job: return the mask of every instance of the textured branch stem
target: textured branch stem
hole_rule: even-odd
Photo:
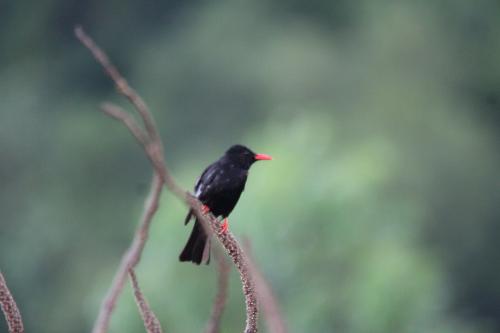
[[[152,117],[146,105],[142,99],[128,84],[124,78],[110,61],[108,57],[83,30],[81,27],[77,27],[74,32],[78,39],[90,50],[94,57],[114,82],[119,92],[131,102],[143,120],[146,130],[146,134],[132,117],[120,108],[110,104],[103,104],[103,111],[108,115],[124,123],[137,140],[143,147],[147,156],[152,162],[155,171],[153,177],[149,195],[145,202],[143,215],[131,245],[122,258],[121,263],[116,273],[111,286],[101,306],[98,317],[93,328],[93,333],[105,333],[109,326],[110,318],[120,294],[123,289],[128,272],[136,266],[140,259],[148,236],[150,223],[158,207],[159,200],[163,187],[165,171],[162,144]]]
[[[9,333],[24,333],[24,328],[21,315],[19,310],[13,297],[8,288],[5,279],[0,271],[0,306],[7,322]]]
[[[213,231],[214,230],[220,230],[215,233],[217,237],[236,266],[239,272],[245,298],[247,316],[246,321],[245,333],[255,333],[258,331],[257,324],[258,311],[257,298],[252,277],[249,271],[249,266],[245,255],[241,247],[231,232],[228,231],[224,233],[222,232],[217,219],[210,217],[208,220]]]
[[[153,177],[150,192],[145,204],[143,215],[139,227],[136,232],[132,243],[123,256],[119,267],[108,292],[101,305],[98,317],[94,326],[93,333],[103,333],[107,332],[110,319],[118,298],[122,291],[127,277],[127,273],[136,266],[140,259],[148,236],[150,223],[158,207],[159,198],[162,191],[163,184],[160,178],[156,172]]]
[[[218,250],[216,254],[217,264],[218,277],[217,284],[217,293],[213,304],[212,311],[209,321],[205,329],[205,333],[218,333],[220,329],[220,325],[222,316],[225,306],[227,298],[227,294],[229,279],[230,267],[224,255]]]
[[[186,191],[179,187],[165,165],[163,154],[163,146],[152,116],[142,98],[133,90],[111,62],[107,56],[81,28],[77,26],[75,33],[78,39],[90,50],[94,57],[101,65],[114,82],[121,94],[128,98],[142,118],[149,141],[142,140],[142,134],[138,134],[139,125],[130,125],[135,122],[131,117],[123,116],[124,112],[116,108],[112,110],[106,107],[105,112],[123,123],[143,146],[146,154],[152,162],[155,172],[152,184],[150,197],[146,202],[144,215],[131,246],[124,256],[106,298],[101,306],[98,318],[94,327],[93,333],[105,333],[108,329],[110,318],[118,297],[122,290],[127,273],[131,269],[138,263],[146,240],[151,219],[156,210],[163,183],[167,186],[169,190],[193,209],[196,215],[206,228],[209,227],[220,242],[237,267],[242,282],[245,299],[247,316],[245,333],[257,333],[257,316],[258,312],[256,294],[247,262],[241,247],[231,232],[222,233],[218,220],[211,214],[203,215],[201,211],[201,203]]]
[[[246,236],[243,240],[243,245],[247,255],[248,264],[256,287],[258,298],[264,314],[269,332],[276,333],[287,333],[288,331],[279,306],[271,287],[258,267],[253,259],[250,240]]]
[[[135,299],[147,332],[150,333],[163,333],[160,323],[153,311],[152,311],[139,286],[136,275],[133,269],[129,269],[129,275],[134,293]]]

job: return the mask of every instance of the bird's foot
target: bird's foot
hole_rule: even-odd
[[[221,229],[222,233],[226,233],[228,230],[228,220],[226,217],[223,221],[222,226],[221,224]]]
[[[201,210],[202,214],[208,214],[206,213],[210,212],[210,208],[206,205],[202,205]]]

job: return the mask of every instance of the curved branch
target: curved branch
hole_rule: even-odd
[[[159,198],[163,188],[163,183],[160,177],[155,173],[153,177],[151,186],[150,193],[145,203],[144,212],[139,227],[136,232],[132,243],[123,256],[119,267],[115,275],[109,290],[101,305],[99,313],[93,329],[93,333],[105,333],[108,328],[111,316],[117,301],[123,289],[129,270],[135,267],[139,261],[148,236],[150,223],[158,207]]]
[[[133,117],[129,113],[125,112],[122,108],[111,103],[103,103],[101,106],[102,111],[109,116],[124,123],[125,127],[126,126],[136,139],[141,146],[145,146],[148,144],[149,138],[148,136],[137,123]]]
[[[155,171],[152,180],[149,194],[144,205],[144,211],[130,247],[123,256],[121,262],[106,296],[102,303],[92,333],[105,333],[108,329],[111,316],[119,296],[123,289],[128,272],[136,266],[140,259],[148,236],[150,223],[158,208],[159,199],[163,188],[165,171],[162,144],[152,117],[146,105],[140,96],[132,89],[107,56],[84,31],[81,27],[76,27],[75,32],[76,37],[90,50],[94,57],[115,83],[120,93],[129,99],[143,120],[146,129],[145,133],[131,116],[118,107],[110,104],[103,104],[103,111],[110,116],[124,123],[137,140],[143,147],[147,156],[152,162]]]
[[[195,214],[206,230],[210,230],[212,234],[216,236],[220,243],[231,258],[239,273],[245,299],[246,309],[246,326],[244,332],[247,333],[255,333],[258,331],[257,322],[258,313],[257,296],[251,274],[247,258],[244,253],[241,246],[230,231],[223,232],[218,219],[211,214],[204,215],[201,211],[201,204],[196,198],[189,196],[186,201],[194,210]]]
[[[230,267],[226,259],[219,250],[216,254],[217,264],[218,277],[217,286],[217,293],[214,301],[211,315],[208,323],[205,329],[205,333],[218,333],[220,329],[220,324],[227,298],[227,292],[229,280]]]
[[[269,332],[276,333],[287,333],[288,331],[279,306],[271,287],[260,270],[257,266],[253,258],[251,248],[251,244],[248,238],[244,237],[243,241],[243,245],[246,252],[249,266],[255,284],[260,305],[262,306],[263,313],[266,318],[267,325]]]
[[[147,333],[163,333],[160,322],[159,321],[151,309],[140,288],[137,279],[136,275],[133,269],[129,269],[129,275],[134,292],[134,296],[146,329]]]
[[[0,271],[0,306],[5,317],[7,322],[8,328],[10,333],[24,333],[24,328],[21,315],[19,310],[13,297],[8,288],[5,279]]]
[[[179,187],[167,168],[163,156],[163,146],[152,116],[142,98],[131,88],[106,55],[84,31],[81,27],[76,27],[75,32],[78,39],[90,50],[94,57],[101,65],[117,86],[119,92],[129,99],[143,120],[149,139],[147,143],[141,142],[148,157],[152,162],[155,171],[152,184],[150,198],[146,203],[144,216],[137,231],[131,246],[123,257],[122,262],[116,274],[108,294],[101,307],[98,318],[94,327],[93,333],[103,333],[107,331],[111,314],[113,310],[119,295],[122,291],[127,272],[138,263],[147,238],[150,221],[156,211],[163,183],[174,194],[192,208],[195,214],[207,230],[211,230],[218,239],[238,269],[242,283],[245,298],[247,319],[244,333],[257,333],[257,317],[258,311],[256,294],[246,258],[241,247],[230,231],[223,233],[220,229],[219,221],[211,214],[203,215],[200,202],[186,191]],[[113,117],[121,121],[132,131],[131,126],[126,124],[125,118],[116,113]]]
[[[109,59],[105,52],[101,50],[93,40],[84,31],[82,27],[78,26],[75,29],[75,34],[80,41],[90,50],[95,58],[114,82],[119,93],[125,96],[134,106],[142,118],[148,133],[152,139],[158,139],[158,133],[153,118],[151,117],[146,104],[142,98],[136,92],[136,91],[129,86],[126,80],[112,63]]]

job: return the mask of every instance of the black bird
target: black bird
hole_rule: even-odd
[[[227,216],[231,213],[244,189],[248,174],[249,169],[253,163],[259,160],[272,160],[270,156],[263,154],[256,154],[246,147],[241,145],[234,145],[228,149],[221,158],[207,167],[197,181],[194,188],[195,195],[204,205],[204,213],[209,211],[216,217],[222,216],[224,220],[222,227],[225,233],[227,230]],[[196,219],[193,229],[185,247],[179,257],[179,261],[190,261],[199,265],[204,259],[208,265],[210,259],[210,243],[207,239],[207,235],[199,221]],[[193,211],[190,210],[185,220],[186,225],[193,216]]]

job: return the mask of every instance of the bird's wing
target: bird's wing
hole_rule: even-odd
[[[234,191],[236,190],[243,191],[246,179],[246,172],[241,172],[235,169],[222,167],[219,165],[211,172],[207,173],[207,178],[203,177],[200,182],[200,185],[198,189],[198,199],[204,203],[207,201],[211,201],[215,198],[227,191]]]
[[[213,163],[206,168],[198,179],[195,184],[194,190],[195,194],[194,192],[195,197],[200,198],[201,195],[205,193],[210,186],[216,176],[217,172],[217,168],[215,163]]]
[[[217,169],[215,162],[206,168],[201,175],[197,180],[194,187],[194,196],[201,200],[211,188],[211,184],[216,175]],[[194,210],[190,209],[185,219],[185,224],[189,223],[189,222],[193,215],[193,211]]]

